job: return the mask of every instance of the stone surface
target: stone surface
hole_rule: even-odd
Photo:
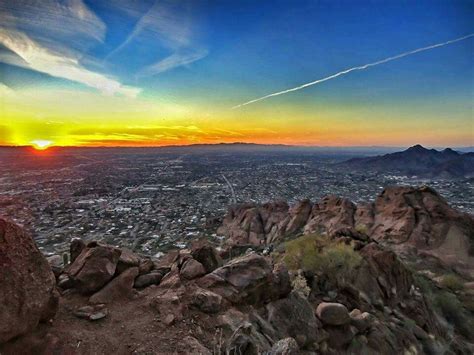
[[[76,259],[81,253],[82,251],[86,246],[83,240],[76,238],[75,238],[71,241],[70,248],[70,263],[73,263]]]
[[[191,305],[195,307],[203,312],[211,314],[213,313],[217,313],[220,311],[222,302],[222,297],[219,295],[210,291],[205,290],[201,289],[198,289],[193,293],[191,301]]]
[[[158,285],[164,276],[161,273],[157,272],[151,272],[153,273],[145,274],[137,276],[134,282],[134,287],[137,288],[144,288],[153,285]]]
[[[0,344],[15,337],[31,331],[37,326],[40,321],[47,321],[55,316],[58,304],[58,296],[55,290],[55,277],[48,262],[40,252],[33,240],[22,228],[10,221],[0,218]]]
[[[289,337],[289,338],[282,339],[275,343],[272,347],[269,353],[269,355],[298,355],[299,353],[299,347],[297,341],[293,338]]]
[[[192,258],[188,258],[183,264],[180,270],[180,276],[185,279],[191,280],[204,275],[206,274],[206,271],[203,265],[199,262]]]
[[[349,312],[345,306],[339,303],[321,302],[316,309],[316,313],[318,317],[324,324],[333,325],[342,325],[346,324],[350,322]]]
[[[259,255],[253,253],[235,259],[223,266],[215,270],[211,273],[198,280],[200,286],[219,294],[232,303],[239,303],[258,304],[273,298],[275,285],[271,266],[265,258]]]
[[[318,340],[318,336],[320,325],[314,314],[313,308],[307,300],[297,292],[292,292],[288,297],[269,303],[266,307],[268,317],[268,321],[279,334],[288,337],[292,337],[298,340],[301,338],[299,346],[303,347],[313,343]]]
[[[205,273],[209,273],[213,271],[218,267],[222,266],[222,261],[214,247],[210,245],[205,241],[198,241],[193,244],[191,250],[191,256],[197,261],[202,264],[205,270]]]
[[[119,249],[107,246],[96,245],[98,246],[86,247],[76,259],[74,262],[67,267],[66,272],[74,282],[76,288],[81,292],[85,294],[97,291],[103,287],[107,282],[111,280],[115,273],[117,264],[121,253]]]
[[[120,274],[103,287],[103,288],[89,298],[89,303],[107,303],[114,302],[122,300],[130,299],[133,294],[133,288],[135,279],[138,275],[139,271],[138,267],[132,267],[127,269]]]

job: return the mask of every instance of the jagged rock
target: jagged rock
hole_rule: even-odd
[[[73,263],[76,259],[81,253],[86,246],[83,240],[76,238],[75,238],[71,241],[70,248],[70,263]]]
[[[203,265],[199,262],[192,258],[188,258],[183,264],[180,270],[180,276],[185,279],[191,280],[204,275],[206,274],[206,271]]]
[[[219,295],[210,291],[205,290],[201,289],[197,289],[193,294],[191,300],[191,304],[203,312],[211,314],[213,313],[217,313],[220,311],[222,302],[222,297]]]
[[[108,303],[121,300],[125,300],[131,298],[133,294],[133,287],[135,279],[139,273],[138,267],[132,267],[125,270],[106,285],[99,291],[90,297],[89,300],[90,303]]]
[[[136,288],[144,288],[153,285],[158,285],[164,276],[159,272],[152,272],[152,273],[140,275],[136,277],[134,284],[135,289]]]
[[[288,337],[289,338],[282,339],[275,343],[272,347],[268,355],[298,355],[299,353],[299,348],[298,344],[294,338]]]
[[[122,247],[120,256],[117,265],[116,269],[116,273],[119,274],[123,272],[125,270],[131,267],[137,267],[140,265],[140,261],[141,261],[140,257],[127,248],[123,248]]]
[[[333,303],[323,302],[318,305],[316,312],[318,317],[324,324],[333,325],[343,325],[349,323],[350,321],[349,313],[346,307],[342,304],[338,303]]]
[[[452,268],[468,279],[474,278],[474,239],[471,234],[474,229],[474,216],[452,209],[443,198],[429,187],[416,188],[403,186],[386,187],[373,203],[364,203],[356,205],[346,199],[328,196],[313,205],[307,217],[307,211],[311,203],[305,200],[289,208],[285,202],[279,201],[262,205],[250,204],[243,204],[231,207],[217,232],[227,237],[226,243],[231,246],[240,245],[260,246],[273,243],[302,229],[306,233],[326,233],[330,236],[345,237],[358,240],[357,250],[361,249],[367,241],[371,238],[388,245],[395,250],[417,257],[436,258],[447,268]]]
[[[271,266],[265,258],[259,255],[253,253],[235,259],[223,266],[206,275],[198,281],[200,286],[219,294],[232,303],[242,303],[255,304],[262,303],[274,297],[275,292],[274,290],[275,286]]]
[[[331,235],[342,229],[349,229],[353,228],[353,218],[356,208],[356,207],[352,202],[347,199],[334,196],[326,196],[319,202],[314,205],[313,206],[310,217],[304,229],[306,233],[312,233],[320,231],[324,231]]]
[[[289,209],[290,220],[286,228],[285,233],[290,234],[294,234],[302,230],[302,229],[306,224],[310,215],[312,208],[312,204],[307,198],[297,203]]]
[[[287,268],[284,263],[279,263],[274,266],[273,271],[274,282],[275,286],[274,289],[276,292],[276,298],[280,298],[286,296],[291,292],[292,288],[289,273]]]
[[[245,354],[252,355],[257,355],[261,353],[266,349],[270,348],[268,341],[254,328],[252,324],[248,322],[245,322],[237,328],[231,336],[227,342],[226,349],[226,354],[233,355]]]
[[[153,269],[154,269],[155,265],[152,260],[148,259],[142,259],[141,261],[140,259],[139,270],[139,274],[142,275],[150,273]]]
[[[292,292],[288,297],[269,303],[266,307],[268,315],[267,320],[281,335],[294,338],[300,341],[299,346],[303,347],[318,341],[320,324],[316,318],[312,307],[308,301],[297,292]]]
[[[98,246],[89,247],[85,248],[72,264],[70,264],[66,270],[66,273],[74,280],[75,286],[78,290],[85,294],[95,292],[104,286],[107,282],[111,280],[115,273],[117,264],[121,253],[119,249],[107,246],[96,245]]]
[[[32,238],[20,227],[12,222],[0,218],[0,328],[0,344],[13,338],[31,331],[37,326],[40,321],[47,321],[54,317],[58,304],[58,296],[55,290],[55,278],[50,266],[38,249]]]
[[[205,241],[199,241],[192,244],[191,252],[191,256],[197,261],[202,264],[205,270],[205,273],[209,273],[213,271],[218,267],[222,266],[222,261],[215,249]]]

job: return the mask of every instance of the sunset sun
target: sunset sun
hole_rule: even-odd
[[[34,149],[39,150],[45,150],[50,147],[53,143],[52,141],[48,140],[33,140],[35,141],[31,141],[31,143]]]

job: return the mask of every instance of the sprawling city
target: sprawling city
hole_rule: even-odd
[[[474,212],[474,180],[470,179],[452,180],[433,180],[366,171],[353,170],[343,163],[358,154],[355,152],[334,150],[324,153],[315,149],[291,147],[279,148],[239,145],[226,149],[221,147],[171,148],[112,148],[104,149],[82,148],[65,148],[52,151],[36,151],[24,148],[0,148],[0,215],[10,217],[33,232],[37,244],[46,255],[60,254],[67,250],[72,239],[100,240],[113,245],[126,247],[147,255],[160,255],[172,248],[183,248],[198,237],[217,238],[216,230],[229,207],[237,203],[250,202],[260,203],[282,200],[292,204],[307,198],[315,202],[328,195],[346,196],[355,203],[372,200],[388,185],[428,185],[433,187],[456,208],[470,213]]]

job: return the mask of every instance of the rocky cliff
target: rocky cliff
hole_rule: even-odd
[[[327,196],[320,201],[313,203],[306,199],[289,208],[287,202],[279,201],[262,205],[246,204],[231,207],[217,233],[226,236],[229,245],[245,245],[258,246],[278,243],[286,238],[299,234],[324,234],[330,236],[345,236],[360,240],[372,239],[389,247],[398,253],[410,257],[434,258],[447,268],[452,268],[469,278],[474,278],[474,217],[451,208],[445,200],[434,190],[428,187],[417,188],[396,186],[387,188],[371,203],[356,204],[344,198],[333,196]]]

